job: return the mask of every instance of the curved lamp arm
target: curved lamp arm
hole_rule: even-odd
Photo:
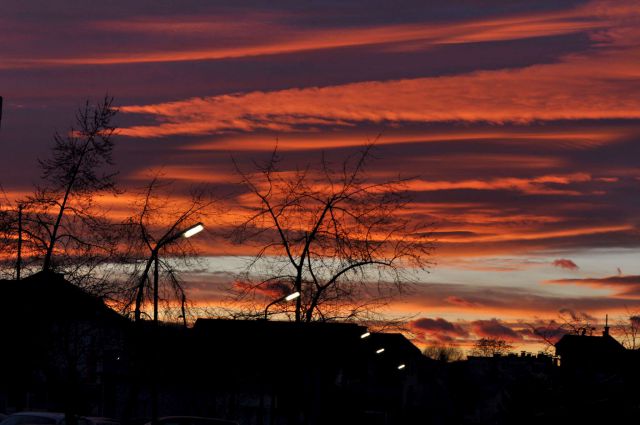
[[[283,301],[290,301],[300,297],[301,293],[297,291],[295,292],[287,295],[277,299],[268,304],[265,309],[264,314],[264,319],[268,321],[268,309],[273,305],[279,303]]]

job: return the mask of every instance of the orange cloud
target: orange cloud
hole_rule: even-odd
[[[569,128],[539,129],[535,131],[525,128],[459,129],[447,131],[436,131],[438,130],[410,132],[395,127],[392,131],[375,134],[364,135],[360,132],[334,132],[330,133],[322,132],[288,133],[279,134],[277,138],[258,134],[223,134],[209,140],[192,142],[181,149],[191,151],[272,151],[276,145],[279,151],[315,150],[363,146],[365,142],[375,140],[377,145],[385,145],[472,141],[481,142],[489,140],[503,140],[534,143],[538,142],[553,141],[569,148],[592,148],[606,144],[631,134],[628,129],[612,127],[594,128],[587,131]],[[485,160],[493,159],[510,163],[517,163],[518,168],[546,168],[563,165],[556,159],[524,154],[517,155],[504,153],[490,157],[486,154],[476,154],[472,157],[462,157],[463,154],[457,154],[455,158],[465,162],[477,162],[478,158]]]
[[[521,69],[480,71],[462,75],[398,80],[361,82],[327,87],[313,87],[266,92],[231,94],[150,105],[132,105],[121,108],[124,113],[152,115],[159,121],[157,125],[141,125],[123,129],[122,135],[137,137],[158,137],[184,134],[197,135],[234,131],[254,131],[258,130],[291,131],[328,126],[341,127],[363,122],[384,123],[458,121],[484,121],[498,123],[513,122],[524,123],[536,120],[619,119],[640,119],[640,99],[633,90],[629,90],[629,82],[640,74],[640,30],[631,34],[639,41],[631,46],[620,47],[632,36],[611,31],[607,45],[583,55],[577,54],[566,56],[556,63],[529,66]]]
[[[466,243],[475,242],[497,242],[520,241],[529,241],[542,240],[552,238],[571,237],[583,235],[589,235],[619,231],[631,231],[634,229],[632,225],[612,226],[605,226],[580,227],[573,229],[566,229],[551,231],[546,231],[535,226],[523,226],[514,229],[507,221],[503,229],[495,234],[479,234],[466,238]]]
[[[33,58],[6,58],[0,68],[84,65],[100,65],[215,60],[256,56],[287,54],[309,51],[374,45],[387,47],[392,50],[424,49],[435,45],[501,41],[562,35],[603,28],[609,25],[589,8],[579,8],[565,11],[441,24],[429,23],[393,25],[383,25],[361,28],[334,28],[314,30],[304,30],[278,23],[287,17],[258,15],[243,16],[240,22],[236,16],[213,17],[209,22],[198,18],[184,18],[179,22],[164,20],[103,21],[93,25],[92,30],[99,29],[108,32],[140,33],[158,37],[170,31],[174,37],[191,37],[195,34],[209,33],[211,38],[217,41],[216,35],[225,35],[231,45],[209,42],[205,47],[194,49],[169,49],[128,52],[103,52],[81,56]],[[259,38],[246,37],[248,33],[259,34]]]
[[[194,183],[227,183],[238,182],[240,179],[237,174],[216,170],[210,165],[202,165],[193,164],[189,165],[168,165],[161,168],[163,178],[171,180],[182,180]],[[150,181],[149,171],[143,169],[134,172],[126,178],[137,181]]]
[[[580,192],[573,190],[565,190],[547,186],[548,184],[561,185],[566,185],[570,183],[591,181],[591,176],[585,173],[576,173],[568,175],[549,175],[530,178],[498,178],[490,180],[441,181],[434,181],[414,180],[409,183],[410,190],[419,191],[447,190],[456,189],[493,190],[512,190],[530,194],[580,195]]]

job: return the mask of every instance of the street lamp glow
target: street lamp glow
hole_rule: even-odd
[[[405,368],[406,366],[405,364],[401,364],[396,368],[399,370],[401,370]]]
[[[285,301],[291,301],[301,296],[300,292],[296,291],[296,292],[290,294],[286,296],[284,296],[273,301],[266,306],[264,313],[264,319],[268,321],[268,310],[272,305]]]
[[[204,230],[204,225],[201,223],[197,223],[197,224],[189,228],[182,233],[182,235],[186,238],[188,238]]]
[[[376,354],[380,354],[384,352],[386,350],[383,348],[381,348],[377,350],[376,353]]]
[[[360,336],[361,339],[364,339],[370,336],[371,334],[370,332],[366,332],[361,335]]]
[[[300,292],[297,291],[285,297],[285,301],[289,301],[293,300],[297,298],[301,295]]]

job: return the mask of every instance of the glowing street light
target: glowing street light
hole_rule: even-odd
[[[368,331],[360,335],[360,338],[363,339],[367,338],[372,334]]]
[[[283,301],[291,301],[296,299],[301,296],[300,292],[297,291],[277,299],[268,304],[265,309],[264,314],[264,319],[268,321],[268,309],[273,305],[279,303]]]
[[[300,292],[297,291],[293,293],[288,295],[284,298],[285,301],[289,301],[293,300],[297,298],[301,295]]]
[[[204,225],[201,223],[197,223],[197,224],[183,231],[181,235],[186,238],[189,238],[200,232],[204,229]]]
[[[376,354],[380,354],[384,352],[386,350],[383,348],[378,348],[380,349],[376,350]]]
[[[396,368],[399,370],[405,369],[406,365],[405,364],[401,364]]]
[[[157,327],[158,321],[158,297],[159,299],[158,290],[158,273],[159,251],[164,247],[174,242],[181,237],[189,238],[204,230],[204,224],[199,222],[182,231],[167,235],[159,240],[151,253],[154,264],[153,298],[154,304],[154,323]]]

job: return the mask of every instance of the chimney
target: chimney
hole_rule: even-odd
[[[608,313],[605,318],[605,325],[603,333],[603,336],[609,336],[608,316]]]

